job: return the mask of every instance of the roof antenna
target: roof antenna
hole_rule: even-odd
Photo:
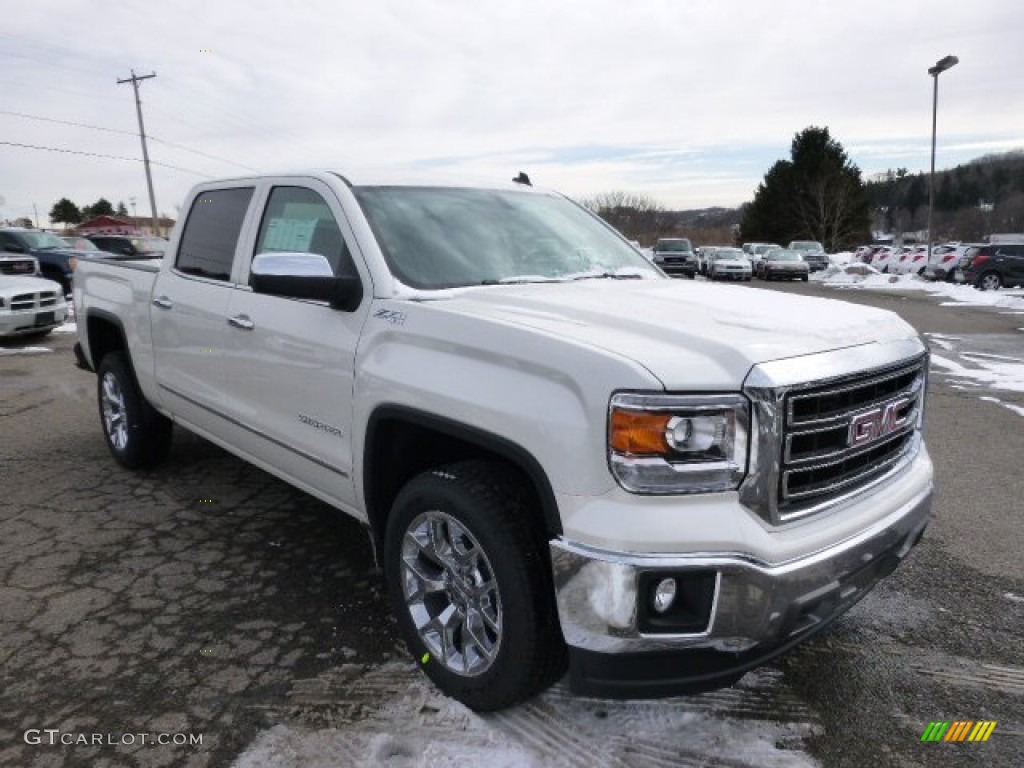
[[[513,181],[515,183],[523,184],[527,186],[532,186],[529,176],[524,172],[520,171],[517,177],[514,178]]]

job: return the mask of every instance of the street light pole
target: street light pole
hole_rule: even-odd
[[[928,74],[933,77],[933,104],[931,150],[931,159],[929,183],[928,214],[927,232],[928,242],[928,265],[932,262],[933,239],[932,232],[932,224],[934,201],[934,188],[937,110],[938,75],[954,66],[959,62],[957,56],[948,55],[928,69]]]

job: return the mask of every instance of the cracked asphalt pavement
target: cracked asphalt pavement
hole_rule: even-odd
[[[128,473],[111,460],[99,430],[94,375],[73,368],[70,334],[55,334],[42,341],[0,343],[0,766],[227,766],[237,761],[252,743],[278,727],[314,734],[355,733],[389,697],[424,690],[420,675],[398,644],[365,531],[345,516],[179,428],[168,462],[153,472]],[[740,733],[751,722],[806,722],[796,745],[823,765],[876,766],[961,765],[1018,766],[1024,762],[1024,636],[1023,417],[933,368],[926,435],[938,471],[935,519],[909,560],[831,629],[733,691],[644,705],[658,750],[642,750],[622,733],[603,741],[601,728],[580,728],[578,711],[597,709],[607,721],[636,712],[611,703],[575,704],[561,685],[528,705],[480,720],[529,751],[540,765],[575,765],[565,748],[587,733],[588,747],[608,765],[758,765],[755,760],[700,757],[668,717],[661,740],[659,713],[690,712],[687,728],[700,730],[702,720],[732,723],[727,732]],[[924,333],[945,334],[947,357],[984,337],[984,349],[1024,359],[1023,317],[990,310],[947,308],[928,298],[831,291],[812,284],[772,285],[772,289],[842,298],[894,309]],[[919,737],[929,720],[995,720],[999,724],[986,744],[922,744]],[[448,716],[446,707],[411,703],[417,718]],[[999,392],[999,400],[1024,407],[1024,393]],[[5,354],[42,346],[50,352]],[[356,764],[338,753],[335,765]],[[437,720],[439,734],[454,721]],[[154,743],[161,736],[186,743]]]

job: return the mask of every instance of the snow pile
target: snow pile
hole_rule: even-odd
[[[854,256],[852,252],[840,252],[833,254],[829,254],[828,259],[831,265],[838,266],[844,266],[852,262]]]
[[[872,266],[857,262],[853,262],[845,266],[833,265],[820,272],[813,274],[811,279],[830,287],[881,290],[908,291],[912,290],[923,291],[936,296],[951,299],[951,302],[943,302],[943,306],[954,306],[960,304],[1024,310],[1024,289],[1004,289],[996,291],[981,291],[970,285],[928,281],[914,274],[893,275],[880,273]]]

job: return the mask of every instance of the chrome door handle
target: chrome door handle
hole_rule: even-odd
[[[245,313],[228,318],[228,324],[243,330],[251,330],[255,327],[255,323]]]
[[[173,301],[168,298],[168,297],[164,295],[159,297],[152,300],[152,304],[157,307],[164,309],[169,309],[173,308]]]

